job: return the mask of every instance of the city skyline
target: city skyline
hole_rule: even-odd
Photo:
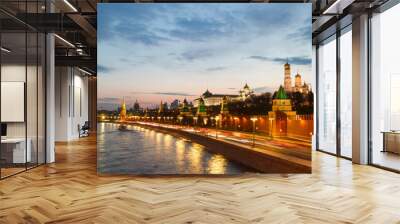
[[[213,93],[226,94],[235,94],[247,83],[256,93],[276,91],[283,82],[283,64],[288,60],[292,67],[292,78],[298,71],[307,83],[311,83],[311,38],[307,33],[311,28],[311,15],[297,11],[309,11],[311,6],[302,3],[288,9],[281,5],[267,4],[261,6],[250,4],[203,4],[195,9],[192,4],[154,5],[149,4],[133,5],[115,4],[107,5],[99,4],[99,19],[102,29],[99,29],[99,56],[98,60],[99,86],[98,109],[113,109],[125,97],[128,105],[132,105],[137,99],[142,107],[157,107],[161,101],[170,103],[175,99],[182,100],[186,98],[191,101],[198,97],[207,89]],[[269,13],[281,9],[282,13]]]

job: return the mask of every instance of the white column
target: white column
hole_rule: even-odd
[[[368,15],[365,14],[353,19],[352,30],[352,71],[353,75],[352,80],[352,93],[353,97],[352,102],[352,159],[354,163],[361,164],[368,164]]]
[[[314,105],[314,109],[313,107],[314,113],[313,126],[314,128],[312,138],[312,150],[315,151],[316,149],[316,124],[317,122],[315,114],[316,114],[316,104],[317,106],[316,99],[316,77],[317,73],[316,68],[316,56],[317,52],[316,47],[315,45],[312,45],[312,73],[313,77],[311,85],[312,85],[312,91],[314,94],[314,100],[313,98]]]
[[[55,161],[55,146],[54,142],[55,130],[55,43],[53,34],[47,34],[46,39],[46,50],[47,48],[46,57],[47,66],[46,69],[46,112],[46,163],[51,163]]]
[[[71,69],[73,68],[62,66],[64,67],[58,66],[55,70],[56,75],[55,80],[55,114],[55,141],[69,141],[71,138],[71,122],[72,112],[71,108],[72,100],[71,94],[72,88],[71,84],[73,79]]]

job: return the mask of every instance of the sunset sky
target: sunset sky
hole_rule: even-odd
[[[137,99],[142,107],[156,108],[161,100],[169,103],[176,99],[194,100],[208,88],[211,93],[228,94],[236,94],[246,83],[258,93],[275,91],[283,82],[283,65],[288,58],[292,68],[292,76],[299,72],[307,83],[311,83],[311,4],[269,4],[257,3],[229,4],[225,3],[201,4],[120,4],[103,3],[98,5],[98,109],[113,109],[125,98],[129,108]]]

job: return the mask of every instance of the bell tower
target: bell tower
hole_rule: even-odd
[[[287,92],[291,92],[292,88],[292,82],[291,77],[290,64],[288,62],[288,58],[287,61],[284,65],[284,90]]]

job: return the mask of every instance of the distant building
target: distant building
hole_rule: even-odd
[[[179,109],[180,111],[180,117],[192,117],[193,115],[191,111],[191,109],[186,99],[185,98],[182,104],[181,104]]]
[[[170,109],[172,110],[179,109],[179,100],[175,99],[170,105]]]
[[[295,76],[295,84],[296,85],[292,86],[291,69],[290,65],[288,62],[284,64],[284,90],[287,92],[294,92],[307,93],[311,91],[311,86],[305,82],[303,83],[301,75],[298,72]]]
[[[288,62],[284,64],[284,89],[286,92],[290,92],[292,90],[291,73],[290,65]]]
[[[227,103],[227,99],[228,98],[224,97],[221,103],[221,105],[220,114],[224,115],[228,115],[229,113],[228,105]]]
[[[249,97],[253,92],[250,87],[246,83],[244,87],[240,90],[238,95],[228,94],[215,94],[211,93],[208,89],[198,98],[193,101],[193,107],[198,107],[201,98],[204,102],[205,106],[216,106],[221,105],[225,97],[226,102],[243,101]]]
[[[138,112],[140,111],[140,106],[137,100],[136,100],[133,107],[133,111]]]
[[[272,111],[269,112],[268,115],[271,118],[276,118],[278,112],[281,112],[285,114],[290,118],[294,117],[296,115],[296,111],[292,111],[292,105],[291,101],[288,97],[283,87],[281,85],[274,99],[273,100]]]
[[[198,108],[197,106],[197,111],[196,116],[200,116],[202,117],[207,116],[207,109],[205,105],[204,100],[201,98],[200,97]]]
[[[163,102],[161,100],[160,105],[158,110],[158,114],[161,115],[164,111],[164,109],[166,109],[164,106]]]

